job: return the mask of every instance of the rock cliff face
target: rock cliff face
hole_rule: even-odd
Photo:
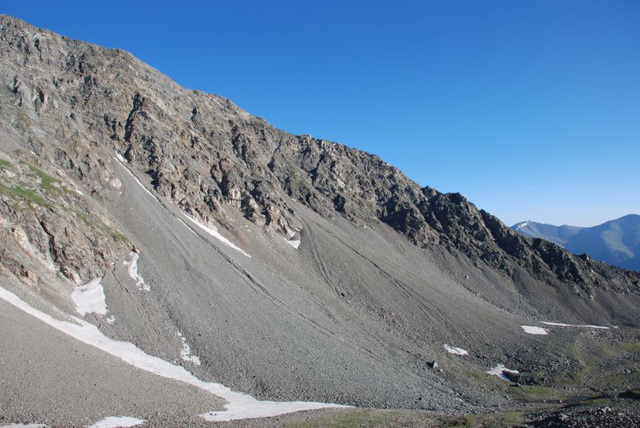
[[[16,164],[3,158],[0,162],[0,212],[2,224],[1,232],[3,244],[0,255],[4,267],[30,285],[40,287],[46,285],[39,279],[43,273],[45,281],[50,274],[59,273],[77,284],[81,284],[82,279],[102,276],[113,267],[113,261],[131,246],[125,237],[115,230],[112,221],[102,213],[88,205],[80,193],[62,172],[55,171],[56,178],[24,160]],[[40,262],[32,266],[27,262],[31,257]]]
[[[106,49],[67,39],[45,31],[37,30],[20,21],[3,17],[1,33],[3,122],[7,133],[23,141],[36,154],[63,168],[65,172],[91,186],[91,194],[98,196],[108,187],[117,188],[117,184],[101,160],[101,152],[106,149],[120,153],[135,168],[149,175],[156,191],[196,217],[225,222],[226,210],[238,210],[250,221],[292,238],[302,228],[287,200],[294,198],[326,217],[343,216],[359,226],[386,223],[421,247],[439,246],[459,250],[475,261],[479,260],[513,277],[515,269],[523,269],[539,280],[572,284],[589,294],[593,288],[611,288],[623,292],[639,275],[576,257],[556,246],[543,241],[521,237],[488,213],[478,209],[460,194],[442,194],[428,187],[421,188],[396,169],[373,155],[309,136],[295,136],[274,128],[264,121],[241,110],[227,99],[181,88],[167,78],[123,51]],[[69,278],[74,275],[61,266],[61,272]]]

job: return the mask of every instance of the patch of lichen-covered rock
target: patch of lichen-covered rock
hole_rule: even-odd
[[[1,250],[0,261],[5,269],[31,286],[42,286],[41,278],[50,275],[60,275],[78,284],[95,277],[102,276],[130,246],[126,237],[120,233],[108,219],[101,216],[86,203],[84,197],[63,172],[53,169],[50,173],[35,164],[35,160],[23,153],[15,153],[13,157],[0,159],[0,233],[3,244]]]

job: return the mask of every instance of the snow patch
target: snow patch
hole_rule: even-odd
[[[131,427],[139,425],[147,421],[139,419],[132,417],[115,417],[111,416],[103,419],[89,426],[89,428],[108,428],[127,427]]]
[[[0,286],[0,298],[58,330],[84,343],[91,345],[136,367],[163,377],[183,382],[197,387],[224,399],[228,402],[225,411],[214,411],[199,415],[207,421],[226,421],[242,419],[277,416],[283,414],[306,410],[334,407],[351,407],[335,404],[312,402],[282,402],[260,401],[246,394],[235,392],[222,384],[201,381],[182,367],[170,363],[159,358],[146,354],[132,343],[117,341],[106,336],[94,325],[76,317],[71,317],[74,322],[67,322],[56,319],[34,308],[9,291]]]
[[[127,162],[123,156],[118,152],[116,152],[117,159],[122,163],[124,164],[127,163]]]
[[[287,240],[287,243],[293,247],[294,249],[298,249],[301,243],[301,240],[299,239],[295,239],[297,240]]]
[[[463,356],[469,354],[467,350],[457,347],[453,347],[446,344],[444,344],[444,349],[449,353],[455,355]]]
[[[105,319],[105,320],[108,324],[112,325],[114,324],[116,319],[115,316],[111,316]]]
[[[526,333],[534,335],[547,335],[549,334],[549,330],[541,327],[533,326],[528,326],[522,325],[521,327],[524,331]]]
[[[244,396],[247,398],[235,400],[226,405],[226,410],[209,412],[201,415],[200,416],[207,421],[228,421],[271,417],[300,411],[327,408],[345,408],[352,407],[343,405],[308,402],[283,402],[259,401],[249,396]]]
[[[226,245],[240,252],[247,257],[251,258],[251,256],[230,241],[219,233],[217,229],[211,228],[199,222],[195,219],[185,213],[185,217],[200,228],[206,232]]]
[[[88,313],[94,313],[100,315],[106,315],[107,312],[106,299],[101,282],[102,278],[94,278],[85,285],[75,288],[71,295],[72,299],[75,303],[77,312],[82,316],[86,315]]]
[[[178,337],[180,337],[182,341],[182,345],[181,356],[182,360],[185,361],[191,362],[196,365],[199,366],[202,364],[198,356],[191,355],[191,349],[185,338],[179,330],[177,333]]]
[[[144,282],[144,280],[138,271],[137,263],[140,255],[137,251],[133,251],[129,253],[130,261],[124,260],[123,264],[128,267],[128,274],[136,283],[137,288],[141,291],[146,292],[150,291],[150,286]]]
[[[604,329],[609,329],[611,328],[606,326],[590,325],[577,325],[561,323],[551,322],[542,322],[542,324],[554,326],[568,327],[583,328]]]
[[[510,381],[510,379],[504,374],[507,373],[517,374],[520,372],[519,371],[506,368],[503,364],[498,364],[493,368],[487,371],[488,374],[497,376],[506,381]]]
[[[516,231],[520,231],[527,226],[528,226],[529,222],[530,221],[526,221],[522,223],[521,223],[516,226]]]

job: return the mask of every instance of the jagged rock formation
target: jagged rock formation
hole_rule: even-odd
[[[197,375],[267,399],[335,401],[354,405],[452,410],[505,405],[502,386],[473,380],[500,362],[521,370],[535,383],[552,384],[557,376],[570,374],[583,362],[564,348],[571,333],[549,335],[549,347],[526,334],[519,325],[541,319],[610,324],[633,329],[639,325],[640,274],[575,256],[553,243],[522,237],[457,193],[445,194],[420,186],[374,155],[308,136],[291,135],[243,111],[225,98],[185,89],[124,51],[101,48],[38,29],[4,15],[0,20],[0,214],[2,218],[1,273],[18,293],[34,291],[67,313],[74,310],[68,293],[76,286],[102,276],[111,322],[98,315],[85,316],[112,337],[132,342],[150,354],[185,365]],[[189,343],[201,366],[180,358],[181,340]],[[133,258],[139,259],[147,290],[143,292]],[[619,367],[636,362],[624,353]],[[438,361],[438,370],[426,369],[426,361]],[[451,354],[461,344],[469,354]]]
[[[545,242],[524,239],[488,213],[477,209],[460,194],[442,194],[428,187],[421,188],[400,172],[377,157],[345,146],[307,136],[293,136],[270,126],[267,122],[246,113],[224,98],[184,89],[123,51],[105,49],[33,30],[21,22],[4,18],[2,32],[5,92],[5,103],[16,108],[6,119],[16,128],[27,131],[29,147],[78,178],[96,176],[96,169],[102,169],[100,180],[91,180],[92,194],[100,195],[111,179],[91,152],[95,147],[110,148],[120,153],[137,169],[149,175],[156,191],[172,200],[186,211],[203,218],[224,221],[227,207],[239,210],[253,223],[275,230],[287,237],[293,237],[300,229],[286,196],[297,199],[323,216],[343,215],[357,225],[384,222],[405,235],[419,247],[441,245],[459,250],[474,260],[480,260],[512,276],[519,267],[543,281],[560,281],[575,284],[585,290],[610,286],[620,291],[637,279],[637,275],[581,259]],[[28,129],[35,125],[57,139],[56,145],[44,140]]]

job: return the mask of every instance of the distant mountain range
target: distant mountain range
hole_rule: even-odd
[[[593,227],[558,226],[527,221],[521,222],[512,226],[513,230],[524,236],[541,238],[557,244],[576,254],[587,254],[593,258],[620,267],[640,271],[640,215],[631,214]]]

